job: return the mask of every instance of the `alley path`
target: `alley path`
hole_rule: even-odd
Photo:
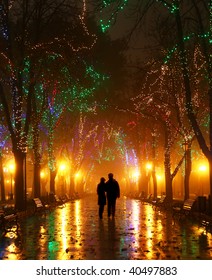
[[[173,220],[171,213],[155,210],[150,204],[143,204],[138,200],[124,198],[120,198],[117,202],[117,210],[115,219],[108,219],[106,209],[104,213],[103,220],[98,219],[98,212],[97,197],[94,195],[85,197],[79,200],[67,203],[63,208],[58,207],[45,215],[40,214],[21,220],[18,234],[15,232],[10,232],[0,237],[0,259],[18,260],[68,260],[72,259],[77,260],[81,259],[86,260],[132,260],[149,259],[153,260],[162,259],[182,259],[186,260],[197,259],[212,259],[212,235],[204,232],[203,228],[199,228],[188,219],[180,221]]]

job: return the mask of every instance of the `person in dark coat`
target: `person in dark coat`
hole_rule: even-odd
[[[113,175],[114,174],[110,173],[108,175],[108,180],[105,185],[106,185],[107,201],[108,218],[109,217],[110,217],[112,213],[112,217],[115,217],[116,203],[116,199],[120,197],[120,188],[118,183],[113,177]]]
[[[106,201],[105,186],[105,181],[106,181],[104,177],[103,176],[100,180],[100,182],[97,186],[98,203],[99,207],[99,218],[102,219],[104,210],[104,206],[106,205]]]

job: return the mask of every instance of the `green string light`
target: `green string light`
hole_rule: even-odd
[[[102,15],[103,13],[106,9],[112,8],[112,10],[113,10],[109,16],[109,18],[105,20],[101,19],[100,20],[100,26],[103,33],[105,33],[112,25],[115,21],[119,12],[124,10],[125,6],[127,5],[129,0],[122,0],[121,2],[117,3],[116,4],[117,0],[110,0],[106,1],[103,1],[102,9],[101,10]]]

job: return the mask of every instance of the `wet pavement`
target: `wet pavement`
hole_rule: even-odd
[[[18,232],[14,228],[5,234],[1,230],[0,245],[0,259],[5,260],[116,260],[155,260],[159,259],[168,260],[192,260],[196,259],[203,260],[208,260],[212,259],[212,237],[211,233],[207,233],[190,219],[188,218],[180,220],[173,218],[171,213],[167,211],[155,210],[153,206],[149,204],[143,204],[138,200],[123,198],[117,200],[116,218],[108,218],[105,208],[102,221],[98,218],[98,212],[97,197],[94,195],[85,197],[81,199],[66,203],[66,207],[57,207],[45,214],[38,214],[20,219],[20,226]]]

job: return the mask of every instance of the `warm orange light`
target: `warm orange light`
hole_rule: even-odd
[[[60,171],[64,171],[66,168],[66,164],[62,163],[61,163],[59,167]]]
[[[8,168],[6,167],[4,167],[3,170],[6,174],[8,172]]]
[[[153,169],[152,168],[152,163],[147,163],[146,165],[146,169],[149,170]]]
[[[46,174],[44,173],[46,172],[42,171],[40,173],[40,177],[43,178],[44,178]]]
[[[203,172],[207,171],[207,166],[205,165],[200,165],[199,167],[199,171]]]
[[[79,178],[81,175],[80,171],[75,174],[75,178]]]
[[[138,179],[140,175],[140,174],[138,170],[136,170],[132,173],[132,177],[137,180],[138,180]]]
[[[10,173],[14,173],[15,169],[15,164],[11,163],[9,166]]]
[[[156,175],[158,181],[162,180],[162,176],[158,174],[159,175]]]

